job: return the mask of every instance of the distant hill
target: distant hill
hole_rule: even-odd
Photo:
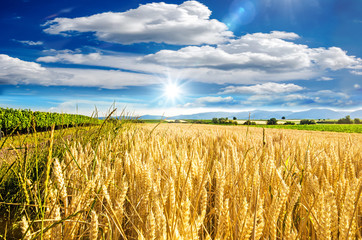
[[[355,111],[349,114],[351,117],[352,118],[358,118],[362,119],[362,110],[359,110]]]
[[[338,112],[328,109],[312,109],[310,110],[298,112],[295,112],[285,117],[288,119],[338,119],[346,116],[349,113],[343,112]]]
[[[165,119],[165,116],[155,115],[144,115],[138,118],[141,120],[158,120]]]
[[[250,111],[234,112],[211,112],[199,113],[187,115],[181,115],[169,117],[162,116],[156,115],[144,115],[139,118],[142,119],[163,119],[167,118],[168,120],[183,119],[193,119],[197,120],[204,119],[220,118],[224,118],[228,117],[231,120],[234,116],[238,119],[248,119],[250,114],[250,119],[254,120],[275,118],[280,119],[284,116],[287,119],[337,119],[342,118],[349,115],[353,118],[362,118],[362,110],[358,110],[353,112],[341,111],[336,111],[328,109],[311,109],[309,110],[296,112],[288,111],[270,111],[256,110],[249,112]]]

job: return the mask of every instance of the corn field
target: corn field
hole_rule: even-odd
[[[4,219],[0,224],[0,234],[7,239],[201,239],[361,239],[362,213],[362,155],[361,151],[362,135],[355,134],[307,132],[291,130],[250,128],[237,126],[216,126],[177,124],[162,124],[158,126],[151,124],[109,124],[102,128],[98,127],[64,140],[53,136],[45,146],[37,146],[31,151],[18,150],[12,157],[3,156],[0,175],[0,209]]]

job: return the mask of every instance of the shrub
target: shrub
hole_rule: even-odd
[[[316,124],[315,120],[303,119],[300,121],[300,125],[305,125]]]
[[[361,124],[361,120],[359,118],[355,118],[354,121],[355,124]]]
[[[276,118],[271,118],[267,121],[267,125],[277,125],[277,121]]]
[[[213,118],[212,121],[213,124],[224,124],[237,125],[237,121],[229,120],[227,119],[229,118]]]
[[[353,121],[348,114],[345,118],[342,118],[337,121],[337,123],[342,124],[352,124],[353,122]]]
[[[288,121],[283,124],[285,125],[295,125],[295,122]]]
[[[256,125],[256,122],[253,122],[249,120],[246,121],[242,124],[245,125]]]

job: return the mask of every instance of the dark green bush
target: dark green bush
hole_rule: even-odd
[[[267,125],[277,125],[277,121],[276,118],[269,118],[271,119],[267,120]]]
[[[351,119],[349,115],[348,115],[344,118],[342,118],[337,121],[337,123],[342,124],[353,124],[353,120]]]
[[[300,125],[307,125],[316,124],[315,120],[303,119],[300,121]]]
[[[249,120],[247,120],[247,121],[242,124],[245,125],[256,125],[256,122],[253,122]]]

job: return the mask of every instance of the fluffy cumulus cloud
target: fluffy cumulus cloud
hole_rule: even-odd
[[[345,68],[354,68],[362,65],[362,60],[353,56],[349,56],[346,52],[341,49],[336,47],[327,48],[310,48],[306,45],[295,43],[291,41],[300,37],[296,33],[291,33],[274,31],[268,34],[262,33],[247,34],[225,44],[220,44],[216,47],[210,46],[189,46],[176,51],[174,50],[162,50],[156,53],[145,56],[144,60],[150,62],[155,62],[161,64],[166,64],[173,67],[201,67],[224,70],[237,69],[246,69],[269,72],[286,72],[299,71],[309,69],[314,71],[333,70],[337,70]]]
[[[51,75],[51,74],[48,70],[37,63],[24,61],[17,58],[14,58],[4,54],[0,54],[0,83],[7,84],[31,84],[29,83],[44,85],[48,85]]]
[[[218,96],[217,97],[211,96],[206,96],[208,97],[204,97],[198,98],[194,101],[191,103],[187,103],[183,106],[186,107],[200,107],[216,105],[235,104],[235,103],[234,99],[230,96],[226,97],[222,97]]]
[[[234,35],[228,30],[226,25],[214,19],[210,19],[211,11],[204,5],[196,1],[187,1],[179,5],[162,3],[153,3],[142,5],[135,9],[124,12],[107,12],[86,17],[72,18],[56,18],[46,23],[44,31],[50,34],[60,34],[69,35],[73,32],[92,32],[99,40],[116,43],[127,44],[146,42],[166,43],[170,44],[183,45],[215,44],[223,42]]]
[[[223,84],[225,83],[240,84],[252,84],[259,81],[284,81],[302,79],[309,79],[318,76],[318,73],[310,69],[296,70],[292,69],[288,72],[274,72],[258,71],[254,69],[232,69],[226,70],[203,67],[191,67],[177,68],[168,66],[165,64],[160,64],[156,62],[144,61],[143,55],[127,54],[121,54],[113,52],[102,53],[101,51],[95,53],[85,54],[80,53],[80,51],[72,51],[68,50],[56,51],[53,50],[49,51],[45,51],[46,56],[37,59],[38,62],[55,63],[53,62],[68,64],[76,64],[107,67],[115,68],[149,74],[163,78],[183,80],[190,80],[199,82]]]

